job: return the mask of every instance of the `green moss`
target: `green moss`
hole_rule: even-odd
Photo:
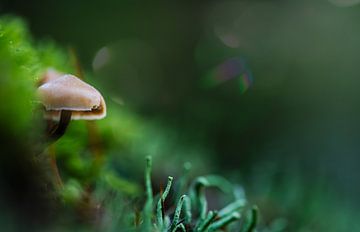
[[[2,123],[8,127],[11,131],[23,133],[27,131],[32,124],[33,116],[33,109],[37,106],[35,96],[35,85],[36,81],[44,70],[49,67],[55,67],[61,70],[68,70],[69,66],[67,63],[66,55],[52,43],[49,41],[35,44],[30,36],[25,23],[21,19],[10,16],[2,16],[0,20],[0,98],[7,102],[0,104],[0,119]]]

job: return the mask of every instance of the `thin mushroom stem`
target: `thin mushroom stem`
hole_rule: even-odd
[[[63,110],[62,110],[60,114],[60,119],[58,125],[51,131],[49,135],[51,139],[51,140],[55,141],[61,137],[65,132],[67,127],[68,126],[71,119],[71,111]],[[51,168],[56,180],[56,183],[59,188],[63,188],[63,183],[58,169],[54,144],[53,143],[49,145],[50,161]]]
[[[60,115],[60,120],[56,127],[52,130],[50,131],[49,135],[51,139],[52,140],[56,141],[58,139],[64,134],[70,122],[71,118],[72,112],[67,110],[61,110]]]
[[[55,137],[56,135],[56,138],[60,138],[65,132],[68,126],[71,119],[71,116],[72,112],[67,110],[62,110],[60,116],[60,120],[57,128],[54,134]]]

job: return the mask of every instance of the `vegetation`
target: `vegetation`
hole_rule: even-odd
[[[357,144],[358,98],[357,39],[360,33],[356,26],[358,18],[356,7],[339,8],[326,1],[306,1],[297,3],[270,1],[229,2],[225,1],[204,3],[150,3],[146,6],[114,1],[114,6],[87,2],[61,1],[58,11],[48,13],[55,3],[44,1],[27,6],[16,0],[4,2],[1,6],[26,17],[30,24],[15,16],[0,16],[0,179],[0,231],[257,231],[359,231],[357,172],[358,148]],[[108,113],[105,119],[94,122],[72,121],[63,136],[54,143],[46,137],[47,120],[43,119],[43,108],[35,94],[39,79],[48,67],[79,76],[100,91],[106,100]],[[55,156],[62,183],[57,181],[52,160]],[[44,35],[53,35],[57,43],[49,39],[43,39]],[[74,17],[64,19],[64,10]],[[74,47],[65,47],[70,40]],[[30,36],[29,27],[37,39]],[[50,13],[54,20],[46,20]]]
[[[4,192],[2,199],[7,199],[27,185],[33,194],[21,196],[27,199],[22,202],[33,201],[25,213],[22,205],[6,205],[10,213],[5,213],[5,207],[0,213],[11,220],[1,222],[5,227],[17,230],[22,228],[35,229],[51,228],[61,230],[79,230],[98,229],[110,231],[123,231],[123,228],[146,231],[216,231],[231,227],[235,231],[254,231],[257,223],[258,211],[256,206],[249,206],[241,187],[235,186],[222,177],[210,175],[197,177],[189,184],[190,163],[185,163],[183,176],[173,183],[173,177],[169,177],[165,189],[156,189],[157,194],[153,195],[153,186],[159,186],[160,182],[153,184],[151,178],[152,161],[148,156],[145,172],[145,191],[140,177],[143,173],[142,162],[137,161],[146,154],[151,154],[155,159],[164,159],[166,151],[157,155],[156,141],[152,140],[150,144],[143,144],[154,131],[154,125],[139,118],[127,111],[116,110],[109,101],[108,119],[98,123],[90,122],[72,122],[66,134],[54,144],[44,138],[45,122],[42,118],[42,109],[36,97],[36,83],[47,68],[51,67],[63,72],[76,73],[75,57],[68,54],[49,41],[34,42],[29,35],[24,22],[17,18],[8,16],[0,18],[0,76],[0,97],[8,102],[0,105],[1,137],[6,136],[3,146],[6,151],[5,156],[2,161],[2,167],[12,167],[2,169],[2,187],[9,190]],[[51,156],[56,156],[61,176],[65,184],[58,184],[48,162]],[[226,195],[207,197],[205,189],[217,188]],[[27,217],[34,209],[33,217],[37,220],[48,219],[42,224],[31,224],[32,219]],[[6,175],[15,175],[19,186],[7,182]],[[208,204],[219,205],[228,202],[226,207],[210,210]],[[164,139],[168,136],[168,131],[159,129],[156,134]],[[179,160],[172,160],[168,157],[161,164],[174,165]],[[41,204],[47,209],[40,213],[35,209]],[[23,225],[14,224],[20,217]],[[196,148],[181,148],[186,152]],[[194,159],[192,165],[196,166],[199,161]]]

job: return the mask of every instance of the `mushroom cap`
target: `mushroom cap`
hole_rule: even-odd
[[[64,75],[64,73],[59,72],[56,70],[52,68],[48,68],[46,71],[37,82],[37,86],[40,86],[46,83],[54,80]]]
[[[102,96],[95,88],[76,77],[72,75],[67,74],[49,81],[40,86],[37,91],[41,102],[45,107],[45,118],[58,121],[60,118],[60,112],[63,110],[67,110],[72,112],[71,120],[94,120],[104,118],[106,115],[106,107],[105,102]]]

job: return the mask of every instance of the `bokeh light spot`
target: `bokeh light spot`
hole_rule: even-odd
[[[237,48],[240,46],[240,42],[238,37],[232,32],[226,32],[222,29],[219,27],[214,27],[214,32],[216,36],[220,39],[223,44],[231,48]]]
[[[110,58],[110,53],[108,48],[106,47],[102,47],[96,54],[93,60],[92,66],[95,71],[96,71],[103,67],[105,64],[109,62]]]
[[[205,87],[214,87],[226,82],[233,80],[239,82],[240,90],[241,93],[245,93],[248,89],[253,83],[253,78],[251,73],[245,62],[243,58],[234,57],[236,58],[231,58],[226,60],[211,70],[205,77],[203,81]]]

